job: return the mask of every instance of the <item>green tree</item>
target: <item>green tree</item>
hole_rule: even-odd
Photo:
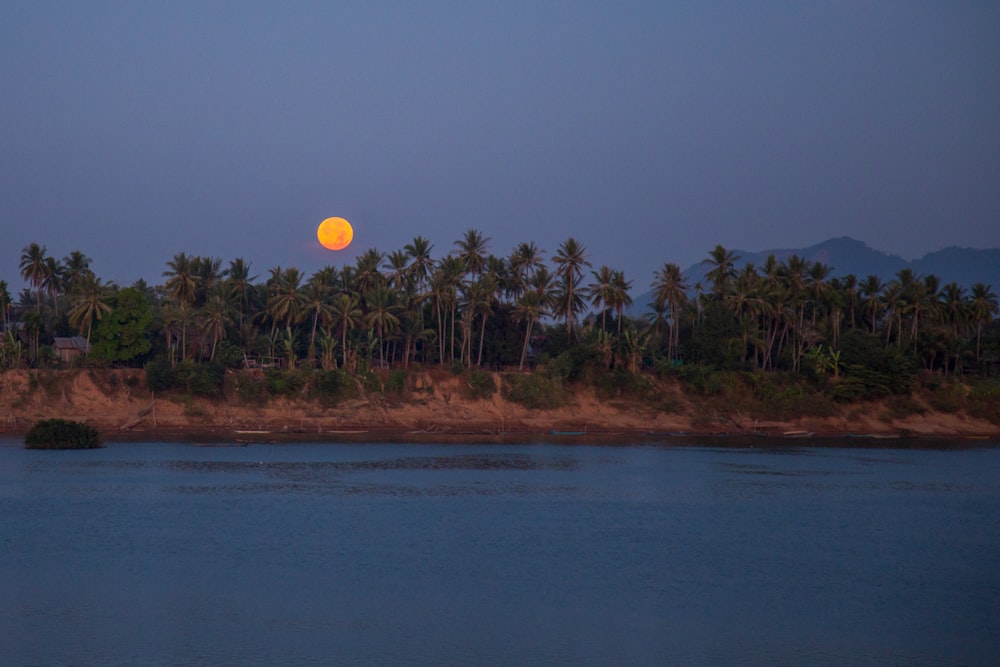
[[[981,337],[983,325],[990,323],[1000,310],[997,296],[992,290],[992,286],[981,282],[972,285],[971,300],[970,307],[972,318],[976,325],[976,362],[979,363],[981,358]]]
[[[710,268],[705,277],[712,283],[712,292],[720,300],[728,290],[731,281],[736,275],[735,263],[740,259],[735,253],[728,251],[721,245],[717,245],[709,254],[708,261]]]
[[[598,309],[601,315],[601,330],[606,330],[606,313],[614,299],[614,293],[615,287],[613,283],[615,273],[611,268],[606,265],[602,265],[598,271],[591,271],[594,281],[587,286],[588,295],[591,299],[591,304]]]
[[[134,287],[120,289],[114,296],[110,312],[100,321],[95,330],[95,340],[91,352],[92,356],[110,361],[132,364],[142,360],[151,350],[150,334],[153,318],[151,305],[142,291]]]
[[[342,366],[347,368],[347,339],[349,332],[360,326],[363,320],[363,312],[360,306],[358,296],[341,292],[334,297],[332,304],[332,313],[331,320],[335,329],[341,336]]]
[[[534,323],[546,314],[542,296],[536,291],[527,291],[519,299],[513,312],[513,318],[515,322],[526,322],[525,335],[520,357],[519,370],[523,370],[530,344]]]
[[[42,286],[48,274],[49,268],[48,258],[46,252],[46,247],[37,243],[31,243],[22,250],[19,266],[21,277],[35,289],[36,295],[36,312],[41,316],[41,304]]]
[[[9,327],[9,320],[12,307],[12,300],[7,281],[0,280],[0,322],[2,322],[2,331],[7,331]]]
[[[458,255],[464,263],[465,270],[475,276],[481,274],[485,267],[486,258],[490,239],[475,229],[469,229],[464,233],[463,238],[456,242],[456,245],[460,251]]]
[[[365,325],[375,329],[379,343],[380,362],[385,365],[385,356],[384,352],[386,332],[393,330],[401,324],[396,313],[399,309],[395,301],[395,293],[385,284],[377,286],[366,294],[365,298],[368,306],[368,311],[364,318]]]
[[[233,308],[222,289],[217,289],[208,298],[201,310],[202,331],[212,339],[212,345],[210,355],[210,362],[214,362],[217,348],[219,341],[225,339],[227,328],[233,324]]]
[[[580,297],[578,287],[584,268],[590,266],[587,256],[585,247],[575,239],[571,237],[561,244],[553,260],[557,266],[556,275],[561,281],[560,285],[561,289],[559,297],[561,304],[560,310],[566,323],[568,337],[572,340],[572,331],[576,313],[582,309],[582,301]]]
[[[76,297],[74,305],[69,314],[70,324],[78,328],[82,336],[86,331],[87,347],[89,353],[92,329],[95,320],[101,320],[105,314],[111,312],[111,306],[107,303],[108,291],[106,286],[102,285],[101,280],[92,274],[86,274],[81,279],[75,290]]]
[[[687,303],[686,291],[688,287],[679,265],[672,263],[666,263],[656,274],[651,286],[653,290],[654,303],[657,310],[666,310],[669,314],[668,327],[669,325],[668,359],[677,359],[679,339],[679,322],[683,306]]]

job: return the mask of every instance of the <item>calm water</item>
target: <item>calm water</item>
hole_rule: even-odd
[[[0,653],[4,665],[278,665],[377,664],[381,665],[1000,664],[1000,447],[951,450],[660,446],[297,444],[209,447],[175,443],[112,443],[105,449],[81,452],[26,452],[17,441],[0,441]]]

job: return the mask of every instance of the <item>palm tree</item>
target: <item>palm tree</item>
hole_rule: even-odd
[[[451,316],[450,345],[450,359],[455,360],[454,350],[456,318],[458,303],[457,292],[463,275],[466,271],[464,261],[459,257],[452,255],[447,255],[439,263],[432,281],[432,289],[441,304],[448,308]],[[443,327],[447,326],[447,322],[443,321],[439,330],[441,353],[440,363],[445,364],[444,350],[445,332]]]
[[[230,294],[236,302],[238,311],[240,329],[242,329],[245,312],[249,305],[253,290],[253,282],[258,276],[250,276],[251,263],[245,262],[243,258],[237,258],[230,261],[229,268],[225,271],[226,281]]]
[[[416,236],[411,243],[405,245],[404,250],[407,256],[411,261],[409,267],[412,275],[416,281],[418,288],[422,288],[424,284],[428,281],[434,267],[434,262],[431,258],[430,253],[433,247],[428,240],[421,236]]]
[[[89,353],[92,328],[95,319],[99,321],[103,318],[103,315],[111,311],[111,307],[106,301],[108,289],[101,283],[101,279],[91,274],[86,274],[81,278],[75,293],[77,296],[75,304],[69,313],[69,321],[71,325],[77,327],[82,335],[86,330],[87,349]]]
[[[609,304],[617,313],[617,331],[620,333],[622,329],[623,313],[624,309],[631,306],[633,302],[631,295],[629,293],[632,287],[632,281],[626,279],[623,271],[616,270],[613,274],[612,281],[613,292],[612,293],[612,298]]]
[[[469,229],[464,234],[462,239],[455,244],[460,250],[459,256],[464,262],[466,271],[474,275],[481,274],[485,266],[485,262],[488,246],[489,238],[483,236],[482,233],[474,229]]]
[[[917,352],[918,325],[922,316],[934,318],[938,311],[939,299],[939,279],[933,275],[928,275],[921,281],[916,282],[911,293],[912,297],[907,309],[908,313],[911,314],[911,327],[910,334],[914,347],[914,352]]]
[[[727,250],[721,245],[717,245],[709,254],[708,262],[711,267],[705,276],[713,285],[713,293],[720,299],[727,290],[730,282],[736,275],[735,263],[740,259],[732,252]]]
[[[364,296],[369,310],[364,318],[365,325],[375,329],[379,340],[380,363],[385,364],[385,333],[394,329],[400,324],[399,319],[395,314],[398,308],[395,302],[395,293],[386,285],[382,284],[377,286]]]
[[[872,334],[875,334],[879,317],[883,307],[882,294],[885,287],[880,278],[874,274],[869,274],[861,283],[859,290],[862,297],[862,301],[864,309],[870,320],[870,330]]]
[[[842,284],[844,295],[844,304],[848,312],[850,329],[854,329],[856,325],[856,312],[859,304],[858,279],[856,275],[852,273],[844,277]]]
[[[210,356],[210,361],[214,361],[218,342],[226,337],[226,329],[233,324],[233,310],[230,303],[221,290],[217,289],[208,299],[202,310],[202,329],[212,340],[212,344]]]
[[[596,308],[600,308],[601,318],[601,330],[606,330],[606,313],[614,299],[615,286],[613,284],[614,276],[615,272],[608,266],[602,265],[598,271],[591,271],[595,281],[586,286],[588,293],[591,298],[591,304]]]
[[[62,292],[64,287],[63,278],[63,267],[59,261],[52,257],[46,257],[46,274],[41,286],[42,290],[52,299],[53,304],[53,308],[57,316],[59,311],[58,302],[58,296]]]
[[[307,317],[312,316],[312,322],[308,350],[308,358],[310,363],[316,358],[315,345],[316,333],[320,322],[327,322],[332,314],[332,309],[329,303],[329,299],[332,292],[336,271],[331,267],[327,267],[314,273],[309,279],[301,296],[302,308],[301,317]]]
[[[829,286],[826,280],[830,273],[830,267],[820,262],[814,262],[810,266],[807,272],[809,286],[812,292],[812,323],[815,327],[820,307],[829,291]]]
[[[336,295],[331,303],[332,310],[331,321],[335,329],[341,334],[342,357],[342,366],[347,367],[347,337],[349,332],[362,324],[363,313],[360,307],[359,298],[355,295],[342,292]]]
[[[63,270],[63,281],[64,287],[67,293],[72,295],[84,285],[86,277],[92,273],[89,268],[91,259],[79,251],[75,250],[62,260]]]
[[[321,353],[320,360],[321,367],[325,370],[329,370],[335,367],[334,357],[336,345],[336,340],[329,331],[325,330],[319,340],[319,345]]]
[[[409,258],[403,250],[396,250],[389,253],[386,263],[383,268],[387,271],[389,285],[398,293],[410,293],[412,285],[412,273],[408,265]]]
[[[194,257],[192,260],[194,271],[198,278],[196,294],[195,305],[202,305],[220,282],[223,276],[221,269],[221,259],[208,257]]]
[[[174,255],[173,259],[167,262],[168,270],[163,272],[163,276],[167,278],[164,286],[170,296],[179,304],[193,305],[198,293],[200,278],[198,271],[200,264],[197,257],[188,257],[183,251]]]
[[[561,280],[561,290],[562,312],[566,322],[568,336],[572,339],[572,326],[575,319],[575,313],[580,310],[582,303],[576,290],[583,272],[584,267],[589,267],[585,247],[573,238],[571,237],[561,245],[553,259],[557,267],[556,274]]]
[[[677,348],[679,341],[679,320],[682,308],[688,301],[686,293],[688,286],[679,265],[667,262],[656,274],[651,286],[654,291],[654,301],[658,309],[666,306],[669,310],[669,325],[668,358],[676,360]]]
[[[483,347],[485,336],[485,329],[487,318],[493,314],[492,305],[495,299],[497,281],[493,275],[488,273],[472,284],[469,293],[468,303],[474,314],[479,313],[481,320],[481,328],[476,366],[481,366]],[[469,361],[471,366],[471,348],[470,348]]]
[[[520,242],[508,259],[508,264],[511,277],[511,284],[510,295],[515,301],[519,298],[526,288],[528,280],[535,271],[544,265],[541,257],[542,253],[534,242]]]
[[[525,338],[523,343],[519,366],[519,370],[523,370],[530,342],[534,322],[538,321],[546,313],[543,298],[538,291],[527,291],[519,299],[513,311],[512,316],[515,322],[526,322]]]
[[[385,280],[384,276],[380,273],[380,268],[385,255],[372,247],[356,259],[356,271],[354,275],[354,286],[358,293],[364,294],[370,291],[378,284]]]
[[[980,282],[972,286],[970,308],[973,320],[976,324],[976,363],[980,363],[981,337],[982,326],[989,323],[1000,311],[997,295],[992,290],[992,286]]]
[[[12,306],[12,301],[7,281],[0,280],[0,317],[3,325],[2,330],[7,331],[9,324],[9,317]]]
[[[298,322],[302,313],[303,299],[300,290],[302,276],[297,268],[289,268],[281,273],[273,283],[268,301],[268,311],[274,323],[282,322],[286,328]]]
[[[36,312],[41,315],[41,288],[49,270],[45,246],[36,243],[32,243],[22,250],[19,266],[21,276],[26,281],[36,290]]]
[[[971,310],[965,289],[954,282],[950,282],[941,290],[940,295],[939,311],[945,323],[950,325],[952,340],[957,342],[965,336],[971,316]],[[961,372],[961,346],[956,344],[953,350],[954,366],[955,372]]]

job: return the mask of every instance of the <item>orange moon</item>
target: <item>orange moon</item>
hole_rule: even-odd
[[[317,230],[317,237],[321,245],[330,250],[341,250],[345,248],[352,242],[353,236],[353,229],[349,222],[345,219],[340,217],[331,217],[322,221]]]

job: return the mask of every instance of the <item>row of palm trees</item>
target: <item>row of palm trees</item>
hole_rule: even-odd
[[[708,255],[706,279],[712,288],[703,300],[724,305],[736,320],[744,351],[754,366],[772,370],[786,348],[791,348],[792,369],[798,370],[807,350],[823,343],[838,350],[842,331],[862,329],[883,340],[885,347],[907,348],[925,367],[961,368],[961,357],[966,344],[975,338],[974,357],[977,364],[982,358],[982,329],[998,315],[998,298],[989,285],[976,282],[969,291],[953,282],[942,286],[936,275],[919,276],[907,267],[886,283],[876,274],[860,279],[854,275],[830,278],[831,267],[793,255],[780,262],[771,254],[760,268],[750,262],[737,269],[738,257],[719,245]],[[662,271],[658,278],[661,285],[676,291],[679,274],[670,267],[671,280]]]
[[[250,355],[279,356],[290,362],[354,368],[361,361],[408,366],[411,361],[480,366],[499,340],[518,338],[517,355],[490,353],[486,362],[525,365],[537,335],[558,326],[570,344],[591,345],[611,364],[637,369],[645,357],[658,355],[675,362],[711,324],[704,312],[723,312],[733,325],[741,363],[764,369],[787,367],[798,371],[807,352],[821,345],[837,350],[844,329],[861,330],[922,360],[926,366],[958,367],[974,341],[974,358],[980,360],[983,329],[997,316],[997,296],[988,285],[977,284],[969,291],[953,283],[941,287],[936,276],[917,276],[906,268],[886,283],[879,276],[830,278],[831,267],[795,256],[779,262],[772,256],[760,267],[739,263],[740,258],[719,245],[708,254],[704,283],[690,284],[678,265],[667,262],[654,276],[647,316],[630,318],[632,281],[623,272],[604,265],[593,269],[586,248],[574,238],[566,239],[548,261],[534,242],[519,243],[506,258],[490,254],[490,239],[470,228],[443,257],[434,258],[432,244],[421,236],[392,253],[369,249],[352,264],[325,267],[306,277],[296,268],[271,267],[262,283],[244,258],[233,259],[224,269],[221,259],[177,253],[167,264],[163,284],[153,290],[140,283],[154,307],[158,331],[171,358],[214,359],[223,339]],[[30,287],[22,295],[22,330],[29,334],[31,358],[37,355],[44,303],[53,318],[64,308],[70,325],[88,338],[112,307],[117,286],[104,284],[90,269],[90,259],[76,251],[59,261],[47,255],[45,247],[32,243],[21,253],[20,274]],[[0,281],[0,302],[5,332],[13,305],[6,283]]]

